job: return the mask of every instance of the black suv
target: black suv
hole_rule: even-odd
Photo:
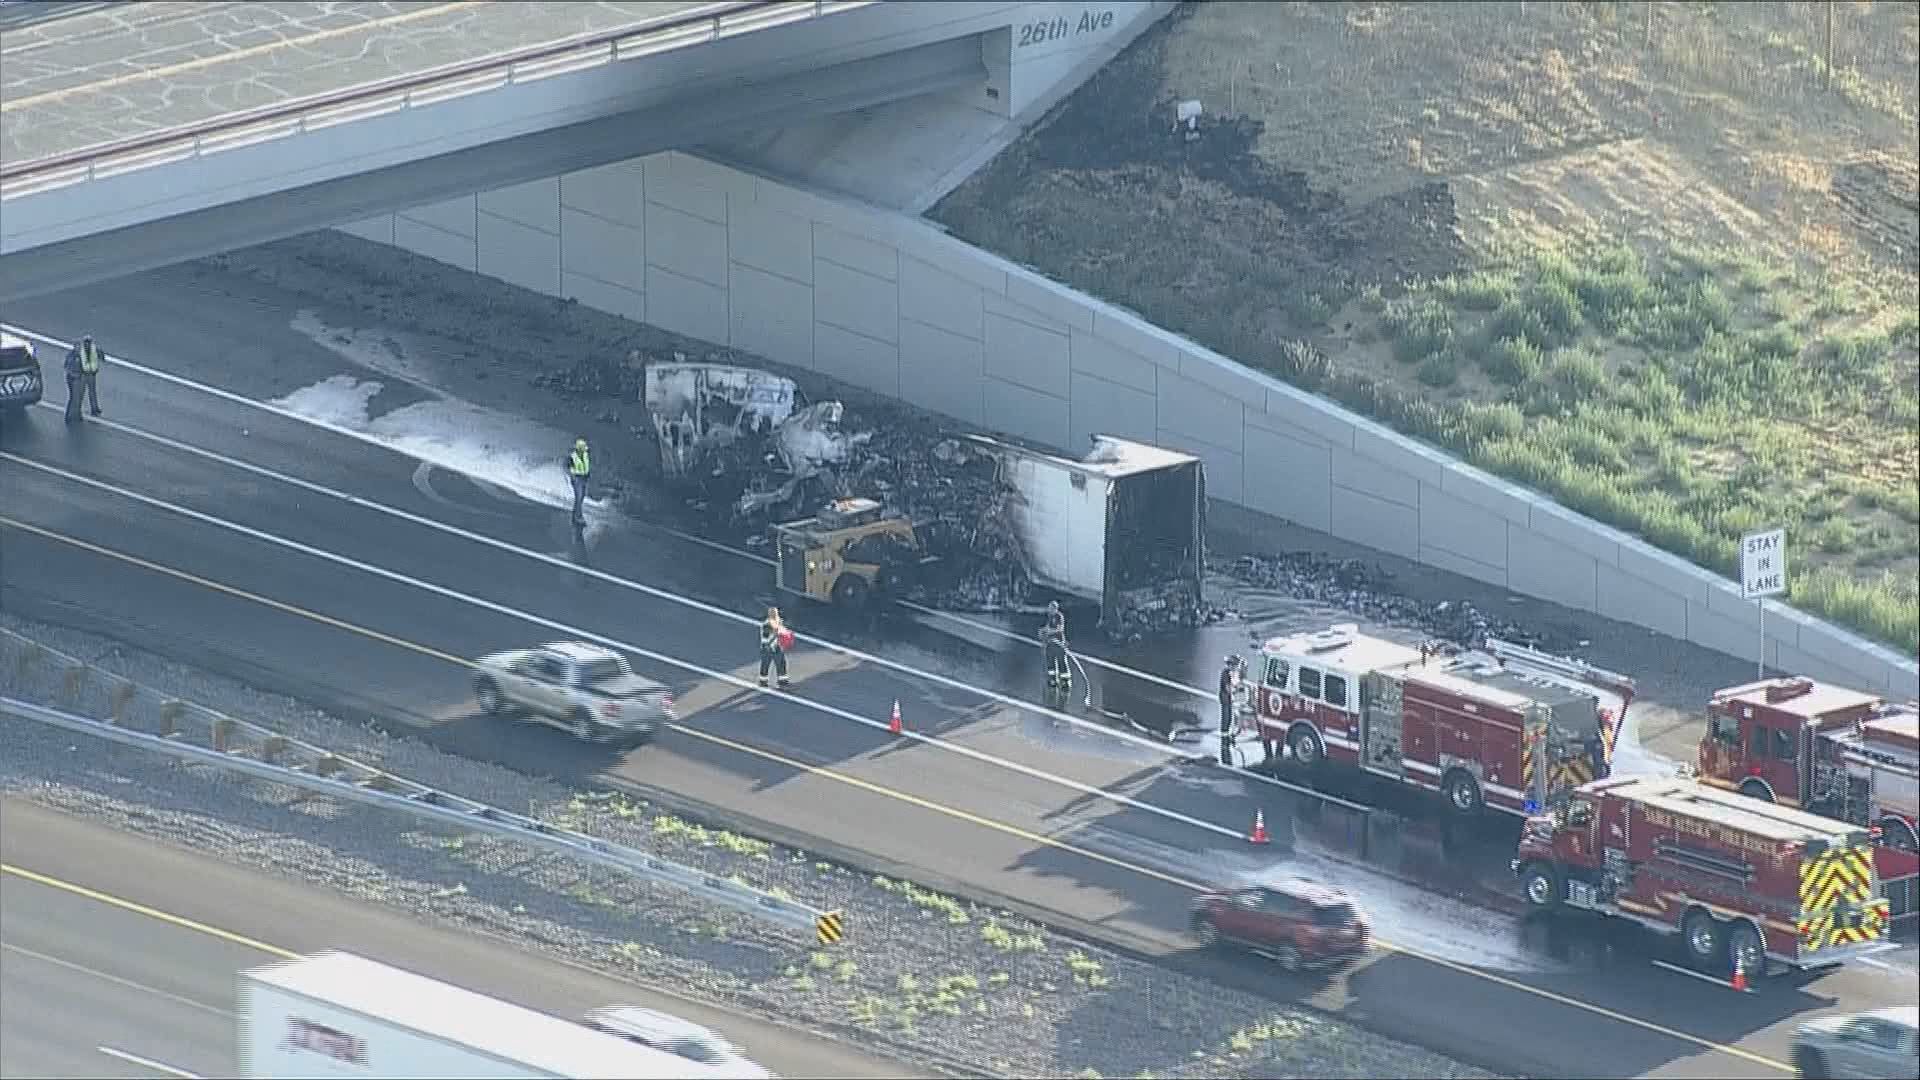
[[[43,393],[43,378],[42,371],[31,342],[0,331],[0,412],[23,411],[41,401]]]

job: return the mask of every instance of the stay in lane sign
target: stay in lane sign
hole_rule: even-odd
[[[1781,594],[1787,591],[1787,566],[1784,528],[1745,536],[1741,543],[1741,574],[1743,598],[1754,599]]]

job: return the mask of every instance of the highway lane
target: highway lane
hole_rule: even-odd
[[[1181,887],[1120,867],[1054,848],[1036,851],[1036,840],[1051,824],[1044,812],[1026,836],[1014,836],[931,810],[919,815],[868,789],[857,789],[784,765],[770,790],[763,781],[715,783],[716,802],[764,815],[766,794],[820,781],[803,799],[782,803],[771,816],[792,827],[814,830],[860,848],[874,847],[906,864],[924,866],[959,880],[991,878],[982,868],[1011,865],[1019,878],[1010,894],[1093,920],[1120,897],[1133,901],[1150,937],[1176,949]],[[1565,1014],[1567,1006],[1519,992],[1504,993],[1500,984],[1460,983],[1462,972],[1397,955],[1371,965],[1328,993],[1371,1022],[1482,1060],[1501,1060],[1522,1071],[1540,1071],[1539,1049],[1515,1051],[1508,1034],[1513,1016],[1531,1016],[1537,1029],[1554,1031],[1557,1039],[1581,1045],[1583,1061],[1619,1063],[1605,1071],[1631,1074],[1664,1064],[1683,1072],[1703,1067],[1693,1048],[1664,1045],[1641,1028],[1625,1039],[1613,1021]],[[169,635],[234,635],[224,648],[262,667],[299,667],[286,657],[340,657],[330,668],[379,682],[383,662],[398,684],[433,685],[434,675],[406,668],[397,660],[376,661],[351,650],[390,655],[394,648],[321,641],[342,634],[319,626],[289,630],[286,616],[228,610],[247,606],[175,583],[156,585],[151,575],[104,569],[94,560],[42,551],[9,535],[10,562],[45,569],[44,580],[82,583],[73,602],[115,619],[117,604]],[[392,589],[377,589],[366,598],[342,592],[352,575],[329,574],[278,553],[245,553],[216,531],[197,526],[182,535],[162,534],[154,542],[163,552],[191,552],[220,567],[226,577],[254,562],[265,564],[275,581],[306,580],[315,596],[338,601],[362,615],[378,613],[385,631],[400,636],[385,620],[406,614],[393,609],[406,606],[421,625],[404,625],[445,649],[448,632],[469,632],[491,622],[500,636],[516,632],[471,612],[418,611],[418,599],[399,604]],[[1581,992],[1648,1015],[1684,1015],[1676,1006],[1685,1001],[1695,1013],[1701,989],[1676,978],[1639,972],[1538,980],[1547,987],[1578,982]],[[97,529],[123,541],[128,507],[89,504],[112,499],[69,486],[31,493],[34,482],[13,471],[8,505],[32,503],[60,524]],[[947,777],[949,787],[960,793],[980,782],[978,771],[940,767],[899,768],[901,756],[929,753],[919,749],[869,755],[886,766],[876,774],[897,785]],[[1786,1015],[1778,998],[1759,1017],[1749,1008],[1712,1009],[1702,1027],[1723,1029],[1728,1039],[1743,1036],[1756,1026],[1779,1027]],[[1127,820],[1105,827],[1125,840],[1136,867],[1156,841],[1165,849],[1180,850],[1181,838],[1158,840],[1148,831],[1162,822]],[[663,786],[709,793],[712,773],[734,774],[740,763],[704,775],[690,774],[685,761],[677,761]],[[767,722],[728,725],[735,738],[762,743]],[[562,743],[551,739],[541,744],[521,743],[521,749],[538,755],[545,769]],[[1005,818],[1008,800],[996,792],[978,817]],[[1066,803],[1060,794],[1025,793],[1030,806]],[[673,748],[661,747],[633,756],[642,763],[668,757]],[[186,612],[171,624],[155,619],[154,612]],[[458,673],[446,692],[449,700],[460,695]],[[1834,976],[1816,985],[1822,995],[1834,989]],[[1779,1053],[1779,1038],[1762,1038],[1766,1049]],[[1706,1071],[1725,1070],[1726,1062],[1709,1059]],[[767,757],[729,750],[765,766]],[[780,750],[799,755],[809,746],[782,746]],[[740,717],[754,720],[752,708],[743,708]],[[810,746],[819,734],[810,730],[805,740]],[[912,838],[902,852],[900,838]],[[631,762],[617,766],[624,775]],[[1223,851],[1217,861],[1231,862]]]
[[[1003,704],[1016,700],[1039,705],[1040,655],[1035,640],[972,619],[974,641],[953,637],[951,618],[934,628],[906,618],[875,625],[773,593],[768,566],[694,538],[597,512],[583,542],[572,535],[562,510],[526,500],[360,439],[339,436],[311,423],[131,371],[115,381],[111,419],[129,419],[138,429],[259,470],[253,474],[212,468],[218,487],[201,475],[170,488],[226,510],[238,506],[280,475],[357,496],[446,527],[580,564],[627,581],[640,581],[756,620],[769,603],[779,603],[804,639],[828,640],[865,656],[953,679],[944,689],[992,687]],[[31,456],[39,447],[110,477],[133,475],[153,445],[116,440],[92,426],[66,432],[51,407],[40,410],[10,434],[3,444]],[[1191,690],[1154,674],[1103,667],[1094,664],[1095,700],[1124,702],[1131,712],[1165,725],[1192,723],[1208,710]],[[563,500],[565,487],[555,452],[551,470],[523,478],[521,492]],[[381,409],[401,409],[420,400],[420,391],[400,383],[380,394]],[[280,496],[298,501],[326,497],[310,491]]]
[[[758,1060],[786,1076],[891,1077],[914,1075],[907,1067],[838,1042],[630,984],[469,932],[452,931],[300,883],[258,873],[9,798],[0,803],[0,864],[0,1073],[10,1076],[158,1076],[97,1051],[104,1045],[205,1076],[235,1074],[234,973],[292,954],[343,948],[556,1015],[575,1017],[594,1007],[617,1002],[653,1006],[727,1033]]]

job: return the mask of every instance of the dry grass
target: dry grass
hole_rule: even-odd
[[[1920,388],[1914,324],[1920,243],[1916,182],[1920,5],[1835,3],[1833,69],[1826,64],[1826,4],[1203,4],[1184,9],[1110,65],[1035,131],[933,212],[963,237],[1120,303],[1243,361],[1300,381],[1723,572],[1740,531],[1780,522],[1793,529],[1796,603],[1900,647],[1920,648]],[[1169,103],[1195,97],[1223,122],[1190,148],[1164,134]]]

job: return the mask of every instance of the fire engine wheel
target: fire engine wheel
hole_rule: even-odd
[[[1309,769],[1316,767],[1324,757],[1324,750],[1318,735],[1311,727],[1300,726],[1293,729],[1287,737],[1287,744],[1296,768]]]
[[[846,573],[837,578],[831,590],[832,601],[837,606],[856,610],[864,607],[868,599],[869,589],[865,580],[852,573]]]
[[[1746,975],[1749,982],[1757,981],[1765,972],[1765,959],[1764,944],[1759,933],[1752,925],[1745,922],[1737,922],[1727,932],[1727,944],[1731,963]]]
[[[1457,813],[1464,816],[1470,816],[1478,813],[1482,806],[1482,796],[1478,782],[1471,774],[1462,770],[1457,770],[1448,774],[1444,782],[1444,792],[1450,807]]]
[[[1880,822],[1882,841],[1885,846],[1896,850],[1908,852],[1920,851],[1920,837],[1916,836],[1915,829],[1902,818],[1893,814],[1886,814]]]
[[[1564,889],[1558,873],[1552,866],[1540,863],[1532,863],[1525,868],[1523,878],[1523,890],[1528,903],[1536,908],[1550,909],[1558,906],[1564,898]]]
[[[1742,783],[1739,790],[1742,795],[1770,803],[1774,801],[1771,793],[1766,784],[1756,779],[1748,779]]]
[[[1688,954],[1695,963],[1711,970],[1715,967],[1722,948],[1722,927],[1716,919],[1706,912],[1696,910],[1688,914],[1683,923],[1683,937]]]

